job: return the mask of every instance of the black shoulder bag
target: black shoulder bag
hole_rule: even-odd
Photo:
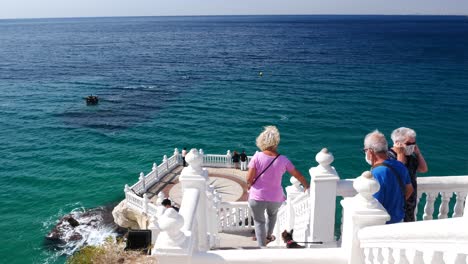
[[[251,185],[252,186],[253,186],[260,176],[269,168],[280,155],[279,153],[270,163],[259,175],[255,178]]]

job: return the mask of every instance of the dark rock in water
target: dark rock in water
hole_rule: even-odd
[[[75,227],[79,225],[80,225],[79,222],[72,217],[70,216],[67,220],[69,224],[73,227]]]
[[[121,237],[128,231],[121,228],[115,224],[112,215],[113,206],[109,206],[107,207],[102,207],[85,210],[72,211],[70,214],[63,216],[45,237],[44,245],[54,251],[61,251],[62,254],[69,255],[80,249],[82,247],[90,244],[95,245],[103,242],[108,236],[117,237]]]

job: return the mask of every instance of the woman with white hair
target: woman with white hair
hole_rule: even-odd
[[[248,166],[247,181],[249,188],[249,197],[248,201],[253,213],[256,239],[259,246],[263,247],[270,242],[276,239],[272,234],[276,222],[276,218],[278,210],[285,199],[281,184],[283,174],[287,171],[293,176],[298,179],[306,191],[309,186],[303,175],[298,171],[287,157],[278,153],[278,145],[280,141],[280,135],[278,129],[274,126],[266,126],[263,132],[256,138],[256,145],[262,151],[256,153],[251,160]],[[265,220],[265,210],[269,218]]]
[[[405,215],[404,222],[411,222],[415,221],[415,209],[417,205],[417,179],[416,172],[424,173],[428,170],[426,162],[416,143],[416,132],[412,129],[404,127],[401,127],[394,130],[391,135],[392,140],[394,144],[388,153],[390,158],[396,159],[401,162],[407,167],[411,180],[414,191],[413,193],[406,202],[405,207]]]

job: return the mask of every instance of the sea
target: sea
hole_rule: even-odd
[[[205,153],[219,154],[244,149],[250,155],[256,151],[255,139],[265,125],[277,125],[281,134],[279,152],[288,157],[307,178],[309,168],[317,165],[315,156],[324,146],[334,154],[333,164],[341,178],[355,178],[369,168],[362,152],[364,135],[376,129],[384,133],[391,144],[390,135],[393,129],[403,126],[416,129],[418,145],[428,164],[429,172],[418,176],[468,175],[468,16],[356,16],[305,15],[301,16],[207,16],[177,17],[127,17],[0,20],[0,258],[2,263],[65,263],[67,252],[49,247],[44,238],[63,215],[116,204],[124,198],[124,185],[136,183],[140,172],[150,172],[153,161],[160,164],[164,155],[172,155],[174,148],[203,149]],[[84,97],[97,94],[99,105],[87,106]],[[289,185],[287,174],[282,183]]]

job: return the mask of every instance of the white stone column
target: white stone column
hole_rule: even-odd
[[[337,182],[339,177],[334,167],[330,165],[334,159],[333,155],[324,147],[316,156],[316,161],[320,164],[316,167],[312,167],[309,171],[311,177],[310,188],[310,207],[311,211],[310,224],[310,235],[307,241],[323,242],[324,244],[334,242],[334,232]]]
[[[189,188],[195,188],[199,190],[199,201],[197,209],[196,214],[198,237],[198,250],[205,251],[209,249],[208,227],[207,214],[207,200],[206,193],[207,189],[208,171],[202,168],[203,158],[196,149],[191,149],[186,156],[186,161],[188,166],[183,169],[179,178],[182,186],[182,190]]]
[[[341,203],[343,207],[343,225],[342,244],[341,246],[347,256],[348,264],[358,264],[365,263],[363,254],[358,237],[358,231],[363,228],[369,226],[385,224],[390,218],[383,206],[372,196],[379,190],[380,186],[369,171],[364,171],[360,177],[356,178],[353,184],[354,189],[359,193],[356,196],[342,200]]]

